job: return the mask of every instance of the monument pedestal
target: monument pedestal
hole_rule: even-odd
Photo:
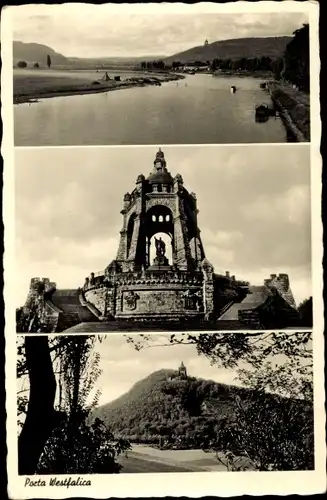
[[[153,262],[153,265],[156,266],[162,267],[163,266],[168,266],[169,264],[168,258],[167,258],[164,256],[156,256]]]
[[[157,256],[154,260],[152,265],[148,267],[148,271],[162,271],[169,270],[172,268],[170,267],[168,259],[164,256]]]

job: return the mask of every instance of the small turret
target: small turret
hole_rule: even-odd
[[[183,379],[187,378],[187,371],[185,366],[183,362],[184,361],[182,361],[180,366],[178,370],[178,374],[180,378],[185,378]]]

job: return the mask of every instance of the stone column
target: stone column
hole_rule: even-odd
[[[214,278],[213,267],[206,258],[202,263],[203,279],[203,297],[205,317],[206,320],[210,320],[214,318],[214,311],[215,313],[214,304]]]
[[[134,220],[134,225],[132,237],[128,255],[126,260],[134,262],[135,261],[138,244],[140,235],[140,215],[136,215],[135,219]]]

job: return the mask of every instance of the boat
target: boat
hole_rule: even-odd
[[[259,115],[268,115],[269,113],[269,109],[267,105],[263,104],[256,106],[255,111],[256,114]]]
[[[261,104],[255,108],[255,112],[257,116],[276,116],[276,109],[273,107],[269,107],[269,106],[265,104]]]

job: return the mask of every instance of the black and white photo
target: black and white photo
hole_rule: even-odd
[[[312,327],[311,251],[310,244],[310,149],[306,146],[257,146],[141,148],[36,149],[16,151],[16,227],[17,269],[20,279],[17,283],[17,332],[87,332],[137,330],[228,330]]]
[[[36,498],[187,498],[317,494],[325,491],[326,439],[325,428],[322,186],[319,25],[319,1],[259,1],[234,2],[94,4],[75,3],[5,6],[1,18],[1,98],[3,177],[5,368],[8,497],[17,500]]]
[[[15,146],[113,145],[166,144],[205,144],[306,142],[310,140],[310,26],[308,13],[301,11],[266,11],[235,13],[203,12],[194,6],[161,4],[146,8],[128,6],[128,15],[124,5],[85,5],[81,10],[78,5],[63,4],[56,6],[23,6],[16,9],[13,16],[13,85]]]
[[[18,337],[18,416],[21,432],[18,438],[19,474],[112,474],[141,473],[312,470],[314,466],[313,394],[312,363],[312,332],[286,333],[262,333],[246,334],[152,335],[148,337],[111,335],[104,338],[92,336],[32,336]],[[48,364],[38,362],[35,351],[39,349]],[[33,404],[25,405],[33,389]],[[42,394],[47,383],[53,390]]]

